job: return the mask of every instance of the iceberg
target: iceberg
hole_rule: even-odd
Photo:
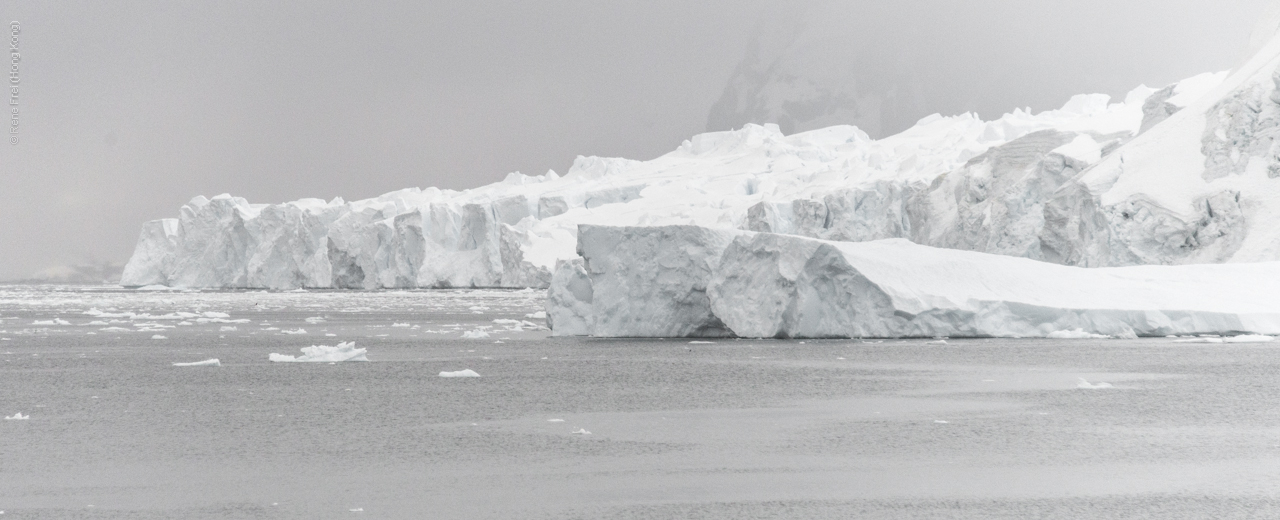
[[[1098,268],[1082,268],[1008,256],[925,246],[902,239],[842,242],[787,235],[677,226],[640,228],[583,225],[578,236],[598,242],[579,246],[592,300],[555,300],[551,296],[571,291],[554,285],[549,291],[548,316],[581,316],[567,331],[552,324],[553,335],[704,337],[714,335],[765,338],[955,337],[1129,337],[1232,332],[1262,334],[1280,334],[1280,262]]]
[[[470,369],[465,369],[458,371],[442,371],[439,373],[439,377],[449,378],[472,377],[481,377],[478,373]]]
[[[4,420],[29,420],[31,416],[27,415],[23,415],[20,411],[11,416],[4,416]]]
[[[215,358],[206,360],[194,362],[186,362],[188,363],[178,362],[172,363],[173,366],[180,367],[221,367],[220,360]]]
[[[1276,199],[1252,173],[1171,184],[1190,188],[1167,196],[1156,172],[1197,179],[1204,158],[1178,156],[1195,164],[1169,169],[1155,161],[1167,136],[1229,86],[1238,84],[1237,75],[1203,74],[1160,89],[1138,87],[1119,100],[1100,94],[1074,96],[1058,109],[1035,113],[1020,109],[988,122],[973,114],[926,117],[904,132],[876,140],[855,126],[837,125],[787,135],[777,126],[748,124],[735,130],[696,134],[671,152],[648,161],[579,156],[565,175],[512,173],[500,182],[462,191],[410,188],[359,201],[305,199],[277,204],[256,204],[229,194],[193,198],[172,218],[145,223],[120,284],[150,288],[350,288],[549,287],[556,276],[573,276],[576,247],[593,243],[577,236],[579,224],[643,227],[690,225],[701,228],[779,233],[844,242],[904,238],[925,245],[1024,257],[1072,265],[1107,266],[1280,259],[1280,247],[1265,246],[1280,219],[1263,201]],[[1245,148],[1223,148],[1220,155],[1270,171],[1266,125],[1231,132],[1260,136]],[[1223,114],[1195,131],[1208,136],[1236,120]],[[1237,106],[1252,107],[1273,89],[1262,84]],[[566,328],[573,315],[547,316]],[[1126,153],[1153,160],[1120,161]],[[1201,149],[1199,140],[1181,144]],[[583,299],[582,293],[556,296]]]
[[[320,362],[369,361],[366,356],[367,349],[356,348],[354,342],[344,342],[334,346],[327,346],[321,345],[301,348],[302,356],[295,356],[272,353],[268,356],[271,362]]]

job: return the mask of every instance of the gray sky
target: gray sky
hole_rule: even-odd
[[[176,216],[178,207],[194,196],[229,192],[256,202],[277,202],[305,197],[358,199],[410,186],[472,187],[501,179],[508,172],[564,172],[578,154],[649,159],[672,149],[689,136],[705,130],[709,108],[719,98],[754,33],[796,2],[574,1],[451,2],[71,1],[0,0],[0,19],[21,22],[20,145],[0,144],[0,279],[22,278],[50,266],[91,261],[127,261],[142,221]],[[958,77],[957,95],[934,98],[917,116],[975,110],[989,118],[1020,105],[1040,110],[1059,105],[1073,93],[1104,92],[1117,96],[1140,83],[1160,86],[1196,73],[1227,69],[1241,59],[1253,24],[1269,2],[1263,0],[867,1],[812,6],[832,10],[828,22],[848,19],[849,39],[834,42],[833,62],[853,53],[895,61],[908,54],[921,82]]]

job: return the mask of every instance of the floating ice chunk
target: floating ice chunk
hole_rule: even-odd
[[[1084,389],[1102,389],[1113,388],[1112,384],[1105,382],[1091,383],[1083,378],[1079,378],[1079,383],[1077,384],[1077,388]]]
[[[269,354],[269,360],[273,362],[331,362],[354,361],[368,361],[366,355],[367,349],[355,348],[355,342],[343,342],[336,346],[327,346],[321,345],[300,348],[304,355],[298,357],[273,353]]]
[[[16,412],[13,416],[5,416],[4,419],[7,420],[29,420],[29,415],[24,415],[20,412]]]
[[[173,366],[182,367],[206,367],[204,366],[221,367],[219,359],[214,358],[202,361],[184,363],[178,362],[172,363]]]
[[[208,311],[201,313],[201,316],[208,318],[219,318],[223,319],[230,318],[230,314],[220,312],[212,311]]]
[[[316,324],[321,323],[327,321],[322,317],[309,317],[304,320],[310,324]]]
[[[928,345],[944,345],[948,344],[947,341],[943,340],[937,340],[933,341],[929,341],[924,344]]]
[[[1198,338],[1182,339],[1174,340],[1175,343],[1224,343],[1223,338],[1215,337],[1200,337]]]
[[[221,326],[219,329],[220,332],[230,332],[237,331],[239,327],[235,326]]]
[[[532,313],[524,315],[526,318],[535,319],[546,319],[547,315],[546,311],[539,311]]]
[[[394,323],[390,326],[400,328],[408,328],[412,326],[410,323]]]
[[[302,328],[292,329],[293,330],[287,329],[279,331],[281,334],[298,335],[303,334],[307,334],[306,330]]]
[[[932,422],[939,424],[947,424],[951,421],[943,420],[935,420]]]
[[[1276,339],[1272,336],[1266,335],[1238,335],[1240,336],[1235,336],[1223,338],[1224,343],[1255,343],[1270,342]]]
[[[1048,338],[1057,339],[1110,339],[1110,336],[1101,334],[1095,334],[1087,332],[1078,328],[1071,330],[1060,330],[1051,332],[1045,336]]]
[[[52,320],[39,320],[33,321],[32,325],[70,325],[70,322],[67,321],[60,318],[56,318]]]
[[[156,334],[151,337],[152,340],[161,340],[168,339],[167,337],[162,335]]]
[[[584,435],[589,435],[592,433],[591,432],[584,429],[585,428],[581,428],[577,430],[570,433]]]
[[[462,334],[462,338],[467,339],[481,339],[489,337],[489,332],[479,329],[468,331],[464,331]]]
[[[714,344],[714,342],[708,341],[690,341],[689,344]]]
[[[564,419],[556,418],[550,418],[552,419],[547,419],[547,422],[564,422]]]
[[[451,378],[466,377],[482,377],[478,373],[470,369],[465,369],[458,371],[442,371],[439,373],[439,377]]]

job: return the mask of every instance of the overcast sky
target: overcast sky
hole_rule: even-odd
[[[20,143],[0,145],[0,280],[26,277],[54,265],[129,259],[142,221],[173,216],[190,197],[228,192],[256,202],[278,202],[305,197],[358,199],[410,186],[464,189],[499,180],[509,171],[564,173],[577,154],[652,159],[706,128],[708,113],[743,57],[753,34],[794,2],[585,1],[219,2],[0,0],[0,19],[20,22]],[[893,60],[892,49],[909,49],[919,67],[994,78],[975,95],[921,107],[919,116],[975,110],[988,119],[1019,105],[1041,110],[1060,105],[1071,93],[1102,92],[1116,96],[1141,83],[1157,87],[1200,72],[1229,69],[1243,58],[1250,32],[1268,0],[1033,1],[849,0],[830,12],[849,21],[850,36],[832,60],[867,47],[867,54]]]

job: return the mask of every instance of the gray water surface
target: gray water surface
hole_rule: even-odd
[[[711,343],[550,338],[547,331],[495,320],[536,323],[542,297],[535,292],[489,291],[147,293],[94,287],[0,286],[0,414],[28,413],[30,420],[0,420],[0,509],[10,518],[1280,518],[1280,384],[1276,377],[1280,344],[1178,344],[1168,339],[1090,340],[805,341],[717,340]],[[268,363],[269,353],[298,354],[299,347],[353,340],[368,351],[369,363]],[[220,358],[222,367],[173,367],[171,363]],[[440,378],[438,372],[473,369],[481,378]],[[226,313],[228,323],[173,316]],[[463,340],[462,333],[480,330],[489,337]],[[1079,388],[1082,379],[1111,388]]]

